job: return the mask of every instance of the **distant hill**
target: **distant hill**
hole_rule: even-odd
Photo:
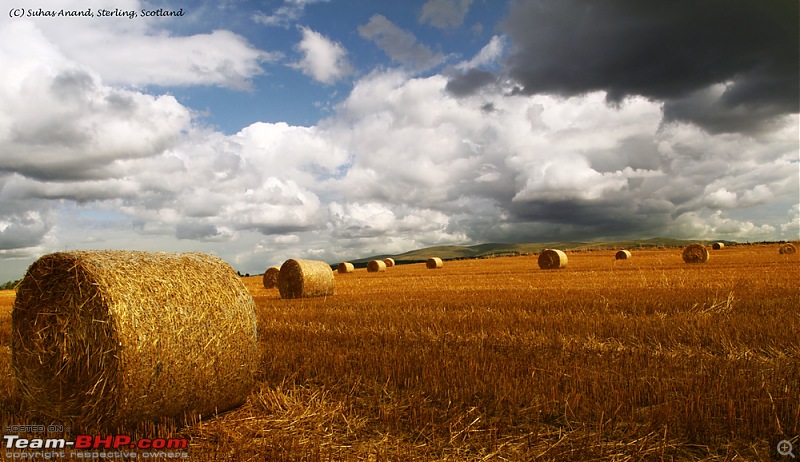
[[[632,249],[652,247],[680,247],[697,242],[710,244],[714,242],[722,242],[726,245],[734,245],[736,241],[713,241],[683,240],[664,238],[650,238],[650,239],[597,242],[558,242],[517,244],[495,243],[488,243],[469,246],[452,245],[423,248],[399,254],[385,254],[372,256],[348,261],[359,267],[363,267],[371,260],[391,257],[399,264],[415,263],[424,262],[429,258],[435,256],[446,260],[494,257],[540,253],[543,249],[552,248],[568,251],[576,251],[618,249]]]

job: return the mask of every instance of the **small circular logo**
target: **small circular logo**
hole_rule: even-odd
[[[784,456],[790,456],[791,458],[795,458],[795,455],[793,453],[793,446],[791,442],[787,440],[783,440],[778,443],[777,447],[777,451],[779,455]]]

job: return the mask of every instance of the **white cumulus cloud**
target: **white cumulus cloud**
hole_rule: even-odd
[[[79,66],[91,69],[109,85],[145,86],[150,85],[206,85],[241,89],[248,88],[253,77],[263,73],[262,64],[278,60],[280,53],[259,50],[240,35],[223,29],[192,35],[175,35],[166,28],[164,22],[152,17],[146,20],[117,16],[84,20],[56,21],[50,17],[10,19],[4,16],[0,21],[0,28],[19,27],[20,22],[32,25],[62,55]],[[124,0],[111,4],[106,0],[47,0],[36,4],[36,8],[60,10],[84,10],[90,7],[97,15],[101,9],[139,13],[148,5],[138,0]],[[24,44],[28,35],[16,29],[7,32],[15,45]],[[31,56],[45,58],[46,54],[37,53]]]
[[[303,37],[296,47],[303,55],[302,59],[292,65],[321,83],[330,85],[352,73],[352,68],[347,59],[347,53],[341,44],[332,41],[321,34],[308,28],[301,28]]]
[[[501,35],[495,35],[490,40],[472,59],[458,63],[455,68],[464,71],[474,68],[495,64],[504,54],[507,44],[507,39]]]

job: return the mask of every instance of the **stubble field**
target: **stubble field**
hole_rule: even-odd
[[[741,245],[713,251],[707,264],[684,264],[677,248],[634,250],[632,260],[615,261],[613,251],[570,252],[567,269],[539,270],[535,255],[445,262],[444,268],[430,271],[422,264],[395,266],[380,274],[358,269],[353,274],[336,274],[336,294],[326,298],[281,300],[276,289],[263,289],[260,277],[244,278],[257,306],[261,361],[257,386],[242,407],[213,418],[195,419],[182,427],[171,422],[143,425],[130,434],[135,437],[190,437],[190,460],[770,460],[780,439],[798,440],[800,423],[800,256],[778,254],[777,245]],[[0,292],[0,420],[4,423],[30,424],[13,389],[9,352],[12,292]]]

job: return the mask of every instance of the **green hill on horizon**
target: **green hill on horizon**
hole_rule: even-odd
[[[701,243],[710,244],[714,242],[722,242],[726,245],[736,245],[736,241],[716,240],[685,240],[657,237],[648,239],[613,241],[589,242],[570,241],[539,243],[486,243],[474,245],[449,245],[428,247],[397,254],[382,254],[348,261],[357,266],[363,266],[371,260],[378,259],[392,258],[399,264],[423,262],[432,257],[437,257],[447,260],[477,258],[483,258],[540,253],[543,249],[554,248],[566,251],[606,250],[611,249],[630,249],[660,247],[680,247],[694,243]]]

